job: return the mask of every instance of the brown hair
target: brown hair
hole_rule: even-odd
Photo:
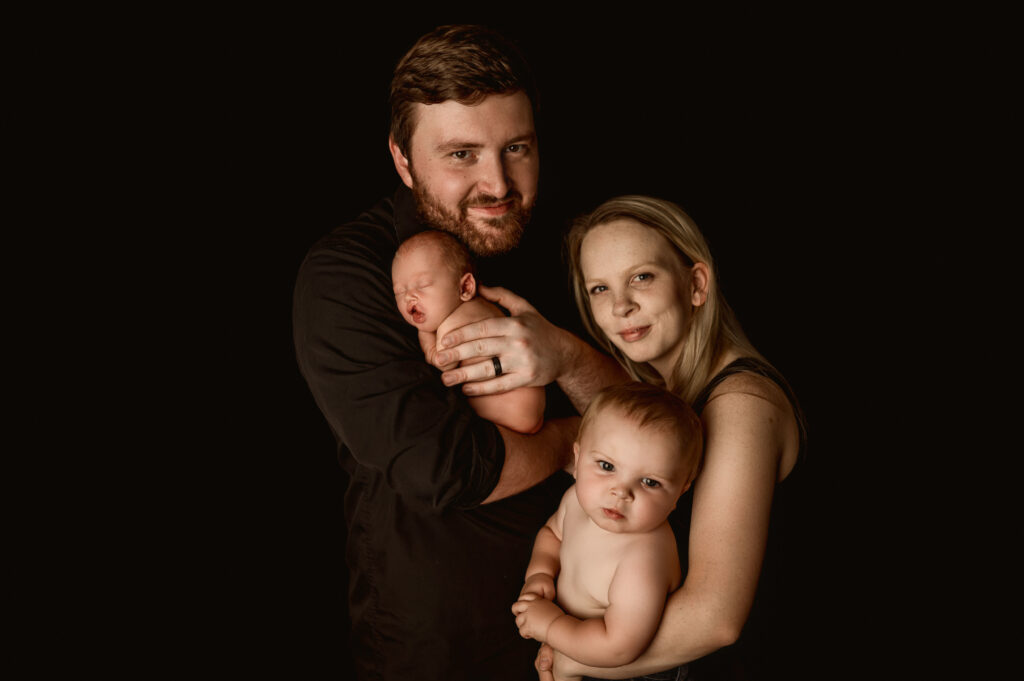
[[[680,455],[695,462],[689,481],[696,477],[703,455],[703,425],[692,407],[679,397],[661,387],[640,381],[632,381],[607,387],[597,394],[584,411],[577,436],[578,441],[592,421],[604,410],[613,408],[634,422],[638,428],[650,428],[670,432],[678,437],[680,444]]]
[[[420,38],[396,66],[390,89],[390,135],[405,157],[409,158],[409,146],[415,125],[413,110],[416,103],[435,104],[450,100],[469,105],[477,103],[488,95],[524,92],[530,99],[536,119],[538,101],[534,80],[525,60],[513,43],[495,31],[482,26],[464,25],[450,25],[439,27]]]

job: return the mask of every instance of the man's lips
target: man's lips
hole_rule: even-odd
[[[649,324],[648,326],[632,327],[618,332],[618,334],[625,342],[634,342],[641,339],[646,336],[650,329]]]
[[[504,215],[510,211],[514,203],[511,199],[497,204],[477,205],[471,205],[466,208],[472,211],[490,217],[499,217]]]
[[[613,509],[607,508],[601,508],[606,517],[613,520],[619,520],[624,519],[625,516]]]

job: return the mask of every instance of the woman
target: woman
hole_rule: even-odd
[[[681,547],[688,545],[688,569],[683,586],[670,596],[658,634],[647,652],[632,665],[614,670],[585,668],[556,653],[554,666],[559,678],[592,675],[608,678],[623,678],[647,674],[697,660],[737,641],[752,609],[767,544],[773,496],[781,495],[801,456],[805,432],[799,408],[786,382],[749,342],[720,291],[711,253],[696,224],[675,203],[641,196],[624,196],[607,201],[575,224],[568,237],[568,249],[575,297],[588,332],[636,378],[667,387],[690,403],[701,416],[706,432],[705,462],[690,497],[680,503],[674,518]],[[691,666],[691,678],[731,677],[736,661],[713,655]],[[544,649],[537,663],[545,668],[551,650]]]

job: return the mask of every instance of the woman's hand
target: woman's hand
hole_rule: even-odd
[[[435,355],[433,363],[439,367],[476,358],[484,359],[498,357],[502,372],[498,377],[493,361],[483,361],[446,371],[441,376],[446,385],[465,384],[462,391],[469,396],[477,396],[495,394],[526,386],[542,387],[557,380],[565,370],[571,352],[568,341],[571,334],[550,323],[527,301],[504,288],[479,286],[481,296],[505,308],[511,313],[512,317],[490,318],[469,324],[448,333],[440,340],[441,351]]]
[[[556,651],[549,645],[545,643],[539,649],[535,662],[535,667],[538,672],[539,681],[580,681],[581,674],[573,672],[568,668],[572,666],[573,661],[569,658]]]

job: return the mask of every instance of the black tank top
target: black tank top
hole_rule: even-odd
[[[692,681],[716,681],[773,678],[782,671],[775,659],[785,658],[786,631],[777,626],[779,613],[786,611],[792,571],[791,558],[796,555],[801,513],[799,473],[806,455],[806,427],[800,407],[794,393],[782,375],[764,361],[754,358],[741,358],[732,362],[715,375],[694,400],[693,407],[699,416],[713,392],[727,378],[738,373],[749,372],[768,378],[779,386],[791,404],[798,425],[800,440],[796,464],[786,477],[775,485],[766,552],[752,609],[738,642],[689,664]],[[677,540],[681,565],[684,577],[688,569],[688,541],[693,491],[692,487],[680,499],[670,518]]]

